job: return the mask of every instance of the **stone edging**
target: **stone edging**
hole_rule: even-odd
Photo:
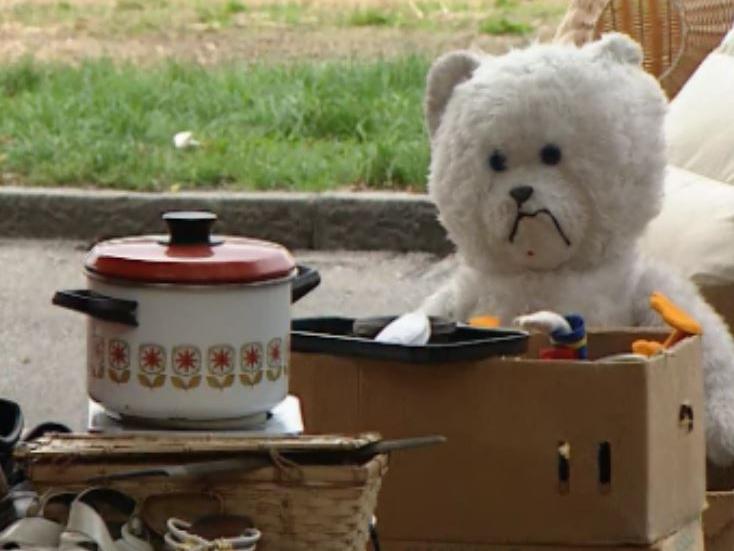
[[[444,231],[437,220],[435,207],[426,196],[403,193],[288,193],[202,192],[148,193],[49,188],[0,187],[0,236],[9,237],[77,239],[95,241],[112,237],[165,231],[159,216],[167,210],[203,209],[216,212],[219,218],[215,231],[228,234],[245,235],[278,242],[291,249],[423,251],[444,254],[452,250]]]

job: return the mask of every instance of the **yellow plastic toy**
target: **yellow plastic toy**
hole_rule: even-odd
[[[490,329],[499,327],[500,323],[500,319],[493,316],[480,316],[472,317],[469,321],[469,326],[476,327],[486,329]]]
[[[659,353],[666,349],[671,347],[685,338],[692,335],[702,335],[702,330],[700,324],[693,319],[689,314],[680,308],[664,295],[658,292],[654,292],[651,296],[650,301],[650,305],[673,330],[663,343],[655,341],[641,340],[633,342],[632,347],[633,353],[644,355],[649,357]]]

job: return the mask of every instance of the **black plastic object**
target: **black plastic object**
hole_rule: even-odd
[[[7,485],[15,482],[16,476],[16,470],[12,454],[14,448],[20,439],[24,426],[24,417],[19,404],[11,400],[4,399],[0,399],[0,468],[2,472],[0,476],[2,491],[7,490]]]
[[[5,399],[0,399],[0,454],[7,454],[11,452],[20,438],[24,425],[24,418],[21,408],[16,402]]]
[[[527,351],[528,343],[528,336],[527,332],[505,329],[484,329],[458,325],[453,333],[442,339],[443,342],[431,342],[422,346],[410,346],[380,343],[370,339],[354,336],[353,329],[354,319],[337,317],[300,318],[291,322],[291,349],[299,352],[327,354],[412,363],[435,363],[479,360],[493,356],[520,355]]]
[[[172,245],[213,245],[221,243],[221,239],[212,238],[211,231],[213,225],[217,219],[216,214],[205,211],[175,211],[165,213],[162,217],[169,229],[169,236],[165,244]]]
[[[99,320],[114,322],[135,327],[138,325],[136,314],[138,303],[134,301],[110,297],[90,290],[84,289],[80,290],[66,290],[56,292],[52,300],[52,304],[87,314]]]
[[[354,336],[374,339],[386,326],[397,318],[397,316],[382,316],[378,317],[374,317],[355,319],[353,326],[353,332]],[[429,317],[432,342],[443,342],[449,339],[452,334],[456,331],[456,323],[445,318]]]
[[[298,264],[297,269],[297,274],[292,283],[291,294],[291,302],[294,303],[307,294],[319,285],[321,281],[319,272],[312,268]]]
[[[23,437],[23,442],[30,442],[36,440],[49,434],[65,434],[72,433],[72,429],[66,425],[58,422],[50,421],[43,422],[30,429]]]

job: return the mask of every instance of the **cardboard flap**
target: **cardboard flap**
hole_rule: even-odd
[[[730,492],[709,492],[707,495],[708,506],[703,516],[707,537],[712,537],[719,534],[728,528],[734,528],[734,495]]]

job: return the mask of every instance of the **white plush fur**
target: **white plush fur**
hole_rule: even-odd
[[[707,305],[690,282],[641,254],[637,240],[660,207],[665,164],[663,125],[667,102],[656,81],[640,68],[641,50],[632,40],[614,33],[582,48],[562,45],[536,45],[495,58],[460,50],[442,57],[432,67],[428,80],[426,111],[432,150],[429,190],[438,207],[441,220],[457,248],[459,267],[451,280],[423,304],[422,311],[465,321],[472,313],[498,315],[505,324],[517,316],[540,310],[582,314],[589,326],[636,326],[661,324],[648,305],[651,292],[661,291],[699,320],[703,327],[707,449],[709,458],[720,465],[734,462],[734,343],[722,319]],[[559,164],[541,163],[541,148],[552,143],[562,151]],[[509,191],[519,186],[532,186],[533,194],[520,207]],[[496,150],[506,158],[505,171],[492,170],[489,159]],[[519,211],[533,215],[515,221]]]

